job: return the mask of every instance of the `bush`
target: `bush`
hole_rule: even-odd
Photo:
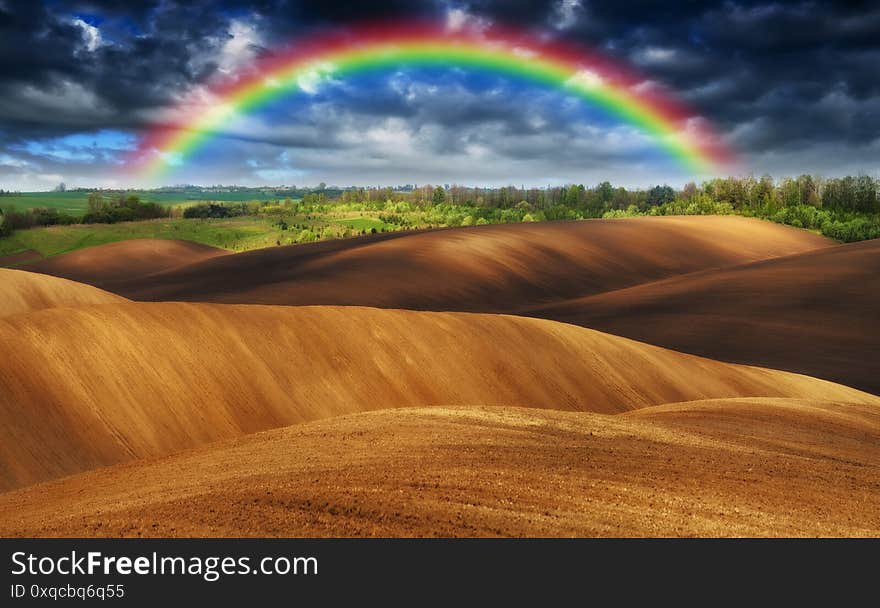
[[[833,239],[847,243],[877,238],[880,238],[880,223],[876,220],[872,222],[865,218],[858,217],[847,221],[830,221],[822,226],[821,231],[823,235]]]
[[[243,203],[229,204],[207,203],[202,203],[185,208],[183,217],[190,219],[211,219],[236,217],[248,214],[249,210],[247,204]]]
[[[141,202],[137,196],[121,197],[108,203],[103,198],[90,196],[89,205],[89,211],[82,219],[82,223],[115,223],[129,221],[153,219],[167,217],[171,214],[168,209],[157,203],[151,202]]]
[[[605,212],[602,216],[605,219],[633,217],[644,215],[644,214],[640,212],[636,205],[630,205],[626,210],[618,209],[613,209]]]
[[[303,229],[297,237],[296,240],[297,243],[308,243],[317,240],[315,233],[308,229]]]
[[[66,214],[58,212],[56,209],[38,208],[33,208],[27,211],[19,212],[13,208],[9,208],[2,216],[2,220],[0,220],[0,236],[7,236],[11,234],[16,230],[33,228],[39,226],[64,225],[75,223],[77,219]]]
[[[827,224],[832,220],[831,215],[827,210],[819,209],[815,207],[806,205],[798,205],[790,207],[785,207],[772,216],[773,221],[807,229],[821,229],[823,225]]]

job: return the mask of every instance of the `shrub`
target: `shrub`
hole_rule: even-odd
[[[183,218],[193,218],[210,219],[234,217],[248,214],[248,205],[243,203],[232,204],[202,203],[184,209]]]
[[[297,237],[296,242],[299,243],[306,243],[315,241],[317,238],[315,234],[309,229],[303,229]]]
[[[821,229],[822,234],[833,239],[844,242],[853,242],[870,239],[880,238],[880,224],[876,220],[872,222],[865,218],[859,217],[846,221],[830,221],[825,223]]]

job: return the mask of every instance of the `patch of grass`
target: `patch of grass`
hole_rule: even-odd
[[[249,217],[210,220],[190,219],[167,219],[109,224],[55,226],[16,231],[13,235],[0,239],[0,257],[32,249],[47,257],[87,247],[125,240],[147,238],[188,240],[233,251],[242,251],[275,245],[286,236],[273,222],[265,218]]]
[[[386,223],[380,220],[369,217],[354,217],[356,218],[336,219],[331,220],[333,223],[359,231],[364,230],[368,232],[372,229],[374,229],[378,232],[387,227]]]
[[[81,216],[87,209],[87,194],[78,192],[25,192],[11,195],[0,196],[0,208],[4,209],[12,207],[19,211],[40,207],[57,210],[63,213],[74,216]]]
[[[23,192],[0,196],[0,209],[12,207],[19,211],[41,207],[56,209],[60,212],[76,217],[82,216],[88,210],[88,192]],[[173,192],[133,191],[124,193],[128,196],[138,196],[142,202],[154,202],[170,206],[180,205],[185,207],[195,203],[212,201],[235,202],[267,201],[278,199],[274,192],[266,191],[261,198],[259,192],[252,191],[199,193],[195,192]],[[107,193],[108,198],[113,194]]]

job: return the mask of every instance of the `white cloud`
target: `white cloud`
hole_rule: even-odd
[[[553,26],[558,29],[568,29],[578,21],[579,13],[583,11],[582,0],[560,0],[554,7],[552,22]]]
[[[290,183],[306,175],[306,172],[291,168],[281,168],[279,169],[264,169],[253,172],[255,175],[268,183],[277,184],[283,184]]]
[[[659,47],[648,47],[638,51],[635,55],[634,59],[639,63],[645,65],[661,65],[671,63],[677,59],[677,51],[674,49]]]
[[[96,27],[89,24],[81,19],[78,18],[73,21],[73,24],[80,28],[82,32],[83,41],[86,49],[90,52],[93,52],[103,44],[102,36],[100,30]]]
[[[370,128],[364,134],[356,133],[355,135],[386,149],[392,149],[398,152],[406,152],[413,149],[413,140],[411,132],[408,125],[404,120],[397,118],[390,118],[385,120],[380,124]]]
[[[447,28],[453,31],[459,30],[463,28],[468,19],[468,15],[466,11],[459,8],[448,10],[447,14],[446,23]]]
[[[638,94],[642,94],[651,92],[656,91],[660,89],[660,84],[653,80],[647,79],[642,81],[641,81],[636,84],[631,86],[630,89],[634,92]]]
[[[302,91],[310,95],[315,95],[318,91],[320,85],[328,80],[335,67],[332,63],[323,62],[314,65],[308,70],[302,74],[297,79],[297,85]]]
[[[521,58],[530,59],[534,57],[538,54],[535,50],[525,47],[515,47],[511,50],[513,54]]]
[[[175,166],[179,166],[183,164],[183,157],[181,153],[175,152],[158,152],[158,156],[167,164],[173,167]]]
[[[7,154],[0,154],[0,165],[7,166],[7,167],[24,168],[31,166],[31,163],[25,160],[11,156]]]
[[[21,191],[45,191],[54,187],[61,182],[66,182],[72,186],[71,180],[66,180],[63,175],[55,173],[41,173],[29,171],[7,175],[0,174],[0,187],[4,187],[4,182],[7,182],[4,189],[13,189]],[[4,166],[0,163],[0,167]]]
[[[446,28],[451,31],[460,31],[464,29],[468,29],[478,31],[483,31],[492,23],[487,19],[473,15],[463,8],[450,8],[446,13]]]
[[[604,85],[605,82],[602,76],[592,70],[586,69],[582,69],[566,81],[566,85],[571,86],[575,86],[590,89],[598,88]]]
[[[228,74],[235,72],[242,66],[253,62],[256,58],[257,52],[262,44],[262,39],[254,23],[240,19],[234,19],[230,22],[228,30],[229,38],[222,46],[216,59],[218,63],[218,71]]]

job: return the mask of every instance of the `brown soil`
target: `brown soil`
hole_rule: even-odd
[[[136,299],[222,302],[218,303],[131,302],[90,286],[40,274],[0,269],[0,492],[0,536],[548,536],[671,536],[880,535],[880,397],[811,376],[820,376],[880,393],[875,359],[880,331],[880,243],[838,245],[807,232],[740,217],[685,217],[511,225],[383,235],[235,254],[175,241],[128,241],[43,260],[28,268],[78,279]],[[810,376],[728,363],[717,359],[805,372]],[[524,314],[568,321],[467,312]]]
[[[87,285],[63,279],[23,271],[0,268],[0,318],[18,314],[57,307],[126,302],[124,298]],[[9,346],[3,342],[3,350]]]
[[[157,460],[120,465],[0,495],[0,535],[99,536],[504,536],[877,536],[880,532],[880,410],[873,406],[766,399],[683,404],[618,416],[511,408],[430,408],[380,411],[335,418],[266,432]]]
[[[589,327],[678,350],[722,360],[745,363],[798,372],[835,381],[880,394],[880,313],[880,240],[849,244],[735,267],[701,272],[584,298],[578,298],[528,310],[527,314]]]
[[[4,256],[0,256],[0,267],[13,267],[43,259],[43,256],[38,252],[34,250],[26,250],[17,253]]]
[[[538,319],[461,313],[434,313],[343,307],[274,307],[171,303],[132,303],[46,311],[0,320],[0,421],[1,487],[10,488],[137,458],[163,455],[202,444],[305,421],[379,408],[436,405],[510,405],[597,412],[617,412],[683,400],[751,396],[796,397],[880,404],[880,398],[820,380],[770,370],[719,363],[576,327]]]
[[[155,273],[230,254],[224,250],[188,241],[161,239],[134,239],[96,246],[50,257],[25,266],[26,270],[62,277],[104,288],[131,277],[147,277]]]
[[[450,310],[484,312],[511,312],[527,305],[618,289],[683,273],[753,261],[831,246],[833,242],[805,231],[747,218],[690,216],[502,225],[401,234],[394,237],[270,248],[217,258],[146,276],[131,270],[110,280],[101,261],[93,259],[75,279],[101,286],[133,299],[300,305],[313,304],[356,305],[427,310]]]

